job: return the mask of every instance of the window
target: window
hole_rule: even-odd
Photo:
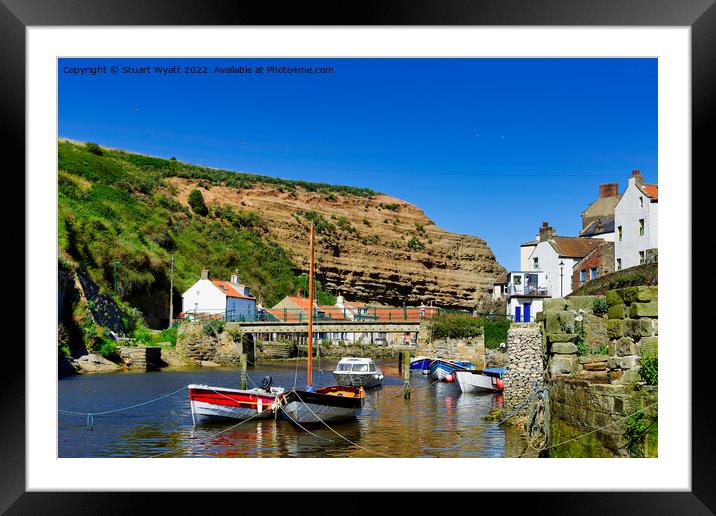
[[[643,251],[639,252],[639,262],[640,264],[644,264],[645,262],[645,253],[646,252]]]
[[[539,265],[538,258],[536,257],[534,258],[533,259],[533,268],[534,270],[538,270],[539,269]]]
[[[640,196],[639,199],[640,204],[640,208],[643,208],[644,206],[643,197]]]
[[[592,280],[597,278],[598,276],[598,268],[595,267],[590,269],[591,274],[590,276]]]
[[[620,258],[619,258],[616,260],[617,264],[617,270],[621,270],[622,268],[622,262]]]
[[[619,241],[622,241],[622,226],[618,226],[617,231],[617,236]]]
[[[583,284],[586,282],[587,278],[587,273],[586,269],[584,269],[580,271],[580,283]]]
[[[639,235],[642,236],[646,233],[645,232],[644,219],[639,219]]]
[[[516,275],[515,277],[514,275],[513,281],[514,285],[521,285],[522,276],[520,275]]]

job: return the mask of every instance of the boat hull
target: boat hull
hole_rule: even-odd
[[[446,376],[453,373],[458,370],[468,370],[472,365],[468,362],[461,362],[466,365],[469,364],[471,365],[467,367],[463,367],[457,363],[438,359],[431,362],[429,369],[429,373],[432,378],[439,381],[445,381]]]
[[[492,374],[481,371],[458,370],[454,372],[455,378],[462,392],[469,393],[479,393],[502,392],[503,388],[503,384],[498,374]]]
[[[224,420],[228,419],[243,420],[251,418],[256,419],[265,419],[273,416],[278,395],[268,392],[264,394],[255,390],[241,390],[199,385],[188,386],[192,418],[195,423],[201,423],[216,420]]]
[[[375,372],[365,373],[355,373],[333,372],[333,375],[337,384],[350,386],[367,388],[376,387],[382,384],[384,374]]]
[[[356,418],[362,410],[365,400],[364,393],[359,397],[347,397],[331,395],[321,391],[328,389],[333,389],[337,387],[320,389],[314,392],[292,390],[285,397],[285,405],[281,408],[291,420],[300,424],[325,423],[348,420]],[[358,390],[352,387],[344,387],[339,388]]]
[[[411,360],[410,365],[410,370],[428,371],[431,363],[433,359],[427,358],[418,358]]]

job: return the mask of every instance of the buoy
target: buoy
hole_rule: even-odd
[[[453,375],[449,373],[445,377],[445,381],[449,383],[452,382],[453,382],[454,378]]]
[[[504,389],[504,385],[503,380],[497,378],[496,385],[499,390],[503,390]]]

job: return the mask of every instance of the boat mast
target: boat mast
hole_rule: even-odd
[[[313,283],[314,259],[314,225],[312,221],[310,231],[310,243],[309,266],[309,294],[308,335],[308,356],[307,379],[307,383],[310,387],[312,384],[312,353],[313,331],[313,294],[314,290]]]

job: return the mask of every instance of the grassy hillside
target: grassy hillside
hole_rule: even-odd
[[[293,292],[304,283],[288,253],[268,236],[264,222],[256,212],[213,206],[206,215],[199,215],[176,200],[174,188],[163,179],[172,176],[200,178],[208,183],[236,186],[265,182],[287,189],[301,188],[341,195],[372,196],[373,192],[366,189],[294,181],[198,167],[173,160],[166,160],[61,140],[58,145],[58,240],[60,259],[65,264],[81,268],[107,293],[113,289],[113,263],[118,260],[117,277],[122,297],[144,312],[166,313],[169,289],[170,257],[175,255],[175,305],[181,307],[181,294],[196,281],[203,267],[208,268],[214,277],[226,278],[237,268],[241,278],[265,305],[271,306],[285,295]]]

